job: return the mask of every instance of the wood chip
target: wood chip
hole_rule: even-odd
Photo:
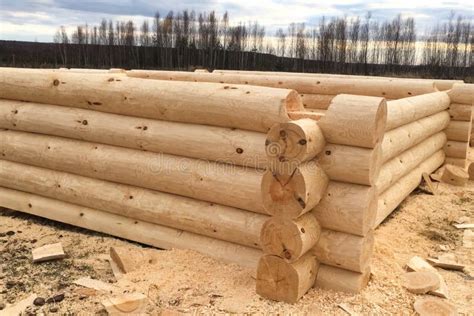
[[[474,229],[474,224],[470,223],[464,223],[460,224],[454,224],[452,225],[458,229]]]
[[[24,299],[8,307],[3,310],[0,310],[0,315],[7,315],[5,316],[14,315],[23,315],[23,314],[27,307],[31,306],[36,298],[37,298],[37,294],[31,294],[31,295]]]
[[[471,162],[468,168],[469,179],[474,181],[474,162]]]
[[[427,258],[427,261],[432,265],[436,267],[439,267],[444,269],[461,271],[463,270],[465,266],[457,263],[455,261],[432,258]]]
[[[89,277],[85,277],[77,280],[73,282],[74,284],[86,287],[86,288],[90,288],[101,292],[105,292],[112,293],[118,290],[118,287],[112,285],[101,281],[99,280],[92,279]]]
[[[474,248],[474,232],[468,229],[467,228],[464,232],[463,237],[463,247],[466,248]]]
[[[414,308],[417,313],[421,316],[452,316],[457,315],[456,309],[454,305],[444,300],[427,297],[423,297],[416,300],[414,304]]]
[[[416,294],[424,294],[430,291],[438,289],[440,285],[440,280],[437,274],[427,271],[421,271],[417,272],[409,272],[402,275],[402,282],[404,287],[410,292]]]
[[[342,304],[338,304],[338,307],[345,311],[347,313],[352,316],[357,316],[358,314],[352,310],[352,308],[348,305],[350,304],[344,303],[340,303]]]
[[[53,244],[49,244],[32,250],[33,261],[34,263],[48,261],[53,260],[62,259],[66,257],[61,243],[57,243]]]
[[[145,265],[157,263],[156,253],[151,251],[134,249],[125,247],[110,247],[110,256],[122,273],[128,273],[133,271]]]
[[[448,289],[446,283],[441,275],[438,271],[425,260],[418,256],[413,256],[407,264],[408,271],[414,271],[418,272],[423,271],[427,271],[435,273],[439,277],[440,285],[437,290],[429,291],[428,294],[429,294],[445,298],[448,298]]]
[[[433,195],[437,195],[438,193],[436,188],[431,180],[430,176],[426,173],[422,173],[422,176],[429,190]]]
[[[128,315],[132,314],[134,315],[141,314],[145,314],[146,305],[147,301],[147,297],[140,293],[128,293],[117,296],[106,298],[102,303],[109,315]]]

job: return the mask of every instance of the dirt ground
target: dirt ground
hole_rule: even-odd
[[[97,233],[9,210],[0,210],[0,305],[14,303],[33,293],[45,298],[64,293],[65,299],[58,303],[48,303],[40,307],[28,308],[29,314],[106,314],[102,301],[107,298],[107,294],[87,293],[79,286],[74,285],[73,281],[81,277],[88,276],[117,286],[117,292],[139,292],[148,296],[147,313],[151,315],[189,313],[254,313],[324,315],[346,315],[337,305],[344,302],[357,313],[365,315],[414,315],[413,302],[419,296],[407,292],[401,285],[400,277],[408,260],[415,255],[426,257],[446,252],[455,254],[459,262],[467,265],[463,272],[438,269],[448,285],[450,300],[462,315],[474,315],[474,250],[463,247],[462,241],[463,231],[452,226],[453,220],[467,215],[472,223],[474,219],[474,182],[470,181],[467,187],[456,187],[438,183],[439,195],[434,196],[427,193],[423,185],[404,201],[398,208],[376,231],[376,243],[372,266],[373,275],[367,288],[357,295],[312,289],[298,303],[293,305],[265,300],[255,294],[255,277],[253,271],[229,264],[216,261],[193,251],[177,250],[153,250],[158,258],[157,263],[128,274],[118,280],[114,276],[109,263],[106,259],[111,246],[126,246],[139,249],[145,246]],[[61,241],[68,257],[62,260],[32,264],[31,250],[42,245]]]

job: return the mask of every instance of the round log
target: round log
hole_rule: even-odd
[[[387,116],[386,131],[389,131],[393,129],[439,112],[440,112],[449,108],[451,102],[447,92],[434,92],[432,93],[390,101],[387,102]]]
[[[12,131],[0,131],[0,158],[7,160],[80,175],[180,195],[265,214],[262,201],[260,187],[262,179],[262,172],[256,169],[234,166],[189,158],[153,153],[131,149],[50,136]]]
[[[381,147],[377,146],[373,149],[349,146],[331,144],[327,144],[322,153],[318,155],[317,160],[322,168],[331,180],[367,185],[373,185],[378,177],[382,161],[382,154]]]
[[[457,83],[453,85],[452,89],[447,92],[450,98],[452,103],[459,103],[464,104],[473,105],[474,101],[474,84]]]
[[[473,117],[473,107],[472,105],[464,104],[452,103],[450,106],[448,111],[450,115],[451,120],[456,121],[472,121]]]
[[[292,220],[275,217],[270,217],[264,224],[262,228],[260,237],[262,248],[264,253],[278,256],[289,262],[294,262],[301,257],[316,244],[319,238],[321,229],[315,217],[311,213],[307,213],[296,219]]]
[[[445,131],[445,132],[447,136],[448,140],[465,142],[469,142],[471,134],[472,125],[472,121],[451,121],[448,125]]]
[[[262,253],[256,249],[192,233],[134,219],[73,204],[5,188],[0,187],[0,206],[76,226],[104,233],[164,249],[170,249],[174,248],[195,250],[211,257],[251,268],[255,268]]]
[[[424,294],[430,291],[437,290],[440,286],[440,279],[437,274],[427,271],[421,271],[417,272],[409,272],[402,275],[402,282],[404,287],[410,292],[416,294]]]
[[[461,84],[465,83],[461,80],[444,80],[436,79],[434,80],[435,86],[439,91],[444,91],[449,90],[453,88],[454,84]]]
[[[309,94],[300,94],[300,95],[302,99],[303,106],[308,109],[321,109],[326,110],[329,106],[332,100],[336,95],[331,95]]]
[[[377,198],[373,187],[342,182],[330,181],[326,192],[322,199],[315,207],[312,212],[322,227],[328,229],[356,235],[361,236],[366,236],[372,228],[374,223],[377,206]]]
[[[291,173],[299,165],[304,162],[312,159],[321,152],[325,144],[325,138],[317,122],[310,119],[303,119],[286,123],[276,124],[271,128],[267,135],[265,143],[265,148],[269,164],[271,170],[283,173]]]
[[[406,150],[421,142],[427,138],[443,130],[449,124],[450,120],[449,115],[447,111],[443,111],[411,123],[397,128],[385,133],[382,143],[382,161],[386,162],[391,159],[402,153]]]
[[[409,173],[400,179],[389,188],[382,193],[379,197],[377,211],[374,228],[380,225],[384,220],[419,184],[422,178],[423,173],[431,174],[439,167],[443,164],[445,157],[444,151],[440,150],[423,162]]]
[[[319,167],[315,160],[304,163],[296,168],[294,172],[287,174],[280,174],[268,170],[264,173],[261,184],[261,191],[264,208],[268,214],[286,218],[296,218],[309,211],[319,202],[327,188],[328,178],[324,171]]]
[[[325,264],[357,272],[362,272],[368,269],[370,265],[370,259],[372,255],[374,246],[374,238],[373,231],[371,231],[364,237],[334,231],[325,229],[322,229],[318,243],[316,245],[311,251],[316,257],[319,262]]]
[[[59,200],[148,222],[175,228],[199,234],[256,248],[260,248],[260,231],[265,222],[269,217],[264,215],[175,195],[81,176],[7,161],[0,159],[0,186]]]
[[[445,146],[446,142],[446,135],[442,132],[436,133],[438,134],[433,135],[394,158],[386,162],[382,167],[378,178],[375,185],[377,192],[381,193],[391,186],[402,177],[407,174],[421,163],[430,157]]]
[[[369,148],[373,148],[381,141],[384,132],[387,115],[387,106],[384,98],[340,94],[334,98],[324,116],[319,120],[318,124],[322,130],[327,141],[331,143],[345,145]]]
[[[444,147],[445,152],[447,157],[459,158],[466,159],[468,155],[469,149],[469,143],[465,142],[452,141],[448,141]]]
[[[0,128],[16,130],[64,137],[160,153],[164,153],[259,168],[266,168],[267,162],[264,146],[266,134],[249,131],[219,127],[154,120],[113,114],[81,109],[50,105],[7,100],[0,100]]]
[[[340,291],[352,293],[358,293],[364,288],[365,288],[370,278],[370,270],[365,271],[362,273],[355,272],[331,266],[327,265],[321,264],[318,273],[317,278],[315,282],[315,286],[322,289],[329,290]]]
[[[296,303],[314,284],[318,270],[319,265],[316,259],[311,254],[307,254],[294,263],[289,263],[279,257],[271,255],[266,255],[261,258],[258,264],[256,284],[256,291],[259,295],[268,299],[290,303]]]
[[[334,95],[343,93],[349,94],[384,97],[391,99],[405,98],[411,96],[429,93],[437,91],[433,81],[406,81],[387,79],[360,80],[360,78],[342,77],[321,77],[317,78],[279,75],[280,76],[268,76],[245,74],[211,73],[207,74],[201,73],[170,71],[133,70],[126,72],[128,76],[133,77],[151,79],[179,81],[204,82],[212,82],[230,84],[242,84],[280,88],[293,89],[297,91],[301,94],[311,94]]]
[[[157,81],[132,78],[119,74],[96,74],[92,76],[85,73],[41,71],[22,71],[1,69],[0,74],[0,98],[59,105],[89,109],[105,112],[163,120],[236,128],[257,131],[266,133],[274,123],[289,122],[288,111],[303,111],[301,99],[297,92],[290,90],[238,85],[207,83]]]
[[[443,173],[441,177],[441,180],[446,183],[457,186],[465,186],[467,183],[469,179],[469,174],[462,168],[458,166],[448,164],[448,165],[445,166]]]

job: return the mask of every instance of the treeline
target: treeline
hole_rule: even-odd
[[[60,27],[54,37],[55,64],[72,67],[117,67],[186,69],[198,66],[210,68],[274,70],[377,74],[412,74],[436,77],[469,77],[473,64],[472,54],[474,36],[470,20],[452,14],[448,21],[435,27],[423,36],[418,35],[414,18],[405,18],[399,15],[388,21],[373,20],[369,14],[362,18],[323,18],[314,26],[292,23],[285,29],[281,28],[271,35],[258,21],[246,23],[231,24],[229,14],[217,16],[215,12],[201,13],[185,10],[176,14],[171,12],[162,17],[157,12],[152,20],[145,19],[140,26],[131,21],[113,21],[102,20],[99,25],[78,25],[73,32],[68,33],[64,27]]]

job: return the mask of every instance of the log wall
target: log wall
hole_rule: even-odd
[[[257,269],[256,292],[265,298],[293,303],[313,287],[352,292],[360,292],[370,279],[370,261],[374,245],[374,231],[420,183],[422,172],[431,173],[446,161],[465,161],[472,128],[472,85],[425,80],[284,74],[180,72],[64,69],[54,70],[0,69],[0,206],[10,208],[163,248],[183,248],[196,250],[223,260]]]

